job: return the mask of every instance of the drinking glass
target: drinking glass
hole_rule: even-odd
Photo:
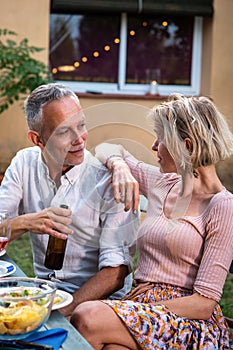
[[[8,210],[0,209],[0,253],[4,251],[4,250],[7,246],[8,245],[11,234],[10,218]]]

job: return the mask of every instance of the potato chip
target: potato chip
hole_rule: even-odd
[[[13,302],[11,303],[8,308],[0,307],[0,334],[8,334],[10,335],[26,333],[35,329],[38,327],[47,315],[48,311],[46,307],[42,305],[38,305],[35,301],[29,300],[25,300],[27,301]]]

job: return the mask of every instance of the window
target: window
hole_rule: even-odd
[[[202,18],[191,16],[173,16],[169,15],[151,16],[146,16],[122,13],[113,15],[83,14],[78,15],[50,14],[50,65],[54,80],[64,82],[77,92],[131,94],[140,95],[152,92],[166,95],[174,91],[186,94],[199,94],[201,58],[202,32]]]

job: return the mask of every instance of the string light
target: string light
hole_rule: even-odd
[[[60,66],[57,68],[52,68],[52,73],[55,74],[59,71],[67,72],[71,72],[72,71],[76,68],[80,67],[80,62],[76,61],[77,62],[74,62],[73,66],[66,65],[62,66]],[[111,48],[109,45],[105,45],[103,49],[107,52],[111,50]],[[97,58],[101,55],[100,54],[98,51],[94,51],[93,54],[94,57]],[[85,56],[84,55],[81,59],[82,62],[84,63],[88,62],[88,58]],[[135,30],[130,30],[129,34],[132,36],[135,36],[136,34]],[[148,26],[148,22],[147,21],[143,21],[142,24],[143,27],[147,27]],[[115,44],[119,44],[120,42],[120,38],[115,38],[114,41]],[[164,27],[168,26],[168,22],[167,21],[163,21],[162,24]]]
[[[58,69],[59,71],[66,72],[70,72],[75,70],[75,68],[73,66],[69,65],[62,65],[64,66],[59,66]]]

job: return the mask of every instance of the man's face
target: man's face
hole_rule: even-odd
[[[85,142],[88,134],[85,123],[85,117],[80,105],[73,97],[65,97],[60,100],[51,102],[43,107],[43,126],[41,136],[43,146],[41,147],[45,159],[48,165],[58,167],[63,171],[71,166],[77,165],[83,162],[84,156]]]

